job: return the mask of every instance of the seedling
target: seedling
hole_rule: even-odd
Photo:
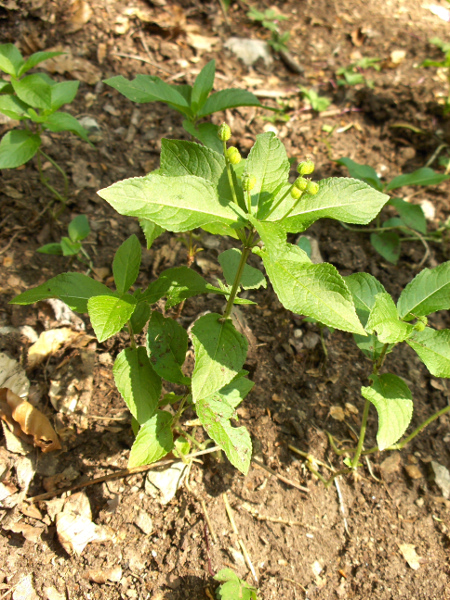
[[[450,43],[443,42],[439,37],[433,37],[428,41],[433,45],[440,49],[444,55],[443,59],[439,61],[427,59],[421,63],[420,67],[434,67],[441,68],[446,70],[447,80],[450,89]],[[450,91],[449,91],[446,98],[444,108],[444,114],[450,113]]]
[[[353,298],[358,316],[365,329],[367,336],[354,335],[355,342],[363,353],[372,361],[372,372],[369,377],[370,385],[361,387],[361,394],[365,401],[358,441],[355,448],[338,448],[332,436],[328,435],[331,444],[338,454],[346,456],[345,463],[346,467],[333,473],[328,481],[314,468],[312,458],[308,458],[308,465],[325,484],[329,485],[335,477],[358,469],[360,457],[384,450],[401,450],[428,425],[441,416],[450,412],[449,405],[429,417],[408,435],[404,436],[410,424],[413,412],[413,396],[405,380],[393,373],[380,373],[387,357],[398,343],[406,343],[413,349],[434,377],[450,378],[450,329],[437,330],[428,326],[428,316],[440,310],[448,310],[450,306],[450,261],[432,269],[424,269],[401,292],[397,304],[376,278],[366,273],[357,273],[344,278]],[[377,445],[369,449],[363,450],[370,409],[373,404],[378,415]]]
[[[217,112],[228,109],[246,106],[262,106],[254,94],[246,90],[229,88],[210,94],[213,88],[215,76],[215,61],[211,60],[201,71],[197,77],[193,86],[167,84],[157,76],[143,75],[138,75],[131,82],[122,76],[116,76],[106,80],[105,83],[112,87],[134,102],[143,103],[161,101],[180,113],[186,118],[181,125],[187,132],[207,146],[221,153],[222,147],[217,136],[218,127],[210,122],[199,123],[199,121]]]
[[[28,304],[56,296],[77,312],[88,312],[95,333],[100,343],[127,328],[131,343],[116,358],[113,370],[116,384],[136,422],[137,437],[131,450],[129,464],[134,466],[152,463],[175,449],[174,434],[198,443],[187,433],[182,414],[189,408],[195,413],[209,436],[226,454],[232,464],[243,473],[248,473],[252,450],[250,435],[244,427],[233,427],[230,420],[237,419],[236,409],[254,385],[246,376],[247,339],[234,326],[232,316],[234,304],[255,304],[239,296],[241,290],[255,290],[268,284],[261,270],[246,264],[251,253],[258,255],[280,301],[288,311],[313,317],[325,325],[364,336],[365,332],[358,318],[350,291],[336,269],[328,263],[313,264],[304,251],[286,241],[287,234],[303,231],[322,216],[356,224],[366,224],[376,216],[389,197],[356,179],[330,178],[317,183],[305,177],[313,173],[314,165],[311,160],[298,164],[298,176],[293,184],[288,181],[290,166],[284,146],[272,133],[260,134],[246,160],[241,158],[236,148],[226,146],[232,132],[226,124],[218,128],[223,154],[192,142],[162,139],[160,168],[155,173],[118,182],[98,193],[121,214],[140,218],[145,227],[148,245],[159,231],[186,232],[199,228],[216,235],[226,235],[240,242],[240,248],[230,248],[218,256],[224,277],[218,286],[211,285],[194,270],[184,266],[167,269],[145,289],[133,288],[139,274],[142,247],[134,234],[119,247],[113,261],[114,290],[80,273],[64,273],[14,298],[13,304]],[[193,370],[184,365],[190,337],[183,327],[169,315],[171,309],[190,297],[212,293],[218,294],[227,300],[222,314],[211,312],[198,317],[189,332],[195,358]],[[163,380],[177,386],[177,395],[161,396]],[[148,322],[146,345],[140,345],[136,337]],[[154,305],[166,297],[165,316]]]
[[[362,231],[371,232],[371,244],[380,255],[394,265],[399,261],[402,241],[420,240],[426,249],[421,264],[425,261],[429,254],[428,241],[439,241],[447,226],[445,225],[436,232],[428,232],[426,219],[422,209],[419,205],[410,204],[398,196],[390,199],[389,204],[397,210],[399,216],[388,219],[375,227],[362,229]],[[348,158],[343,158],[336,161],[337,163],[347,167],[351,176],[366,182],[378,191],[389,192],[405,186],[425,186],[436,185],[450,178],[450,176],[438,173],[427,167],[421,168],[411,173],[398,176],[386,183],[382,183],[375,170],[367,165],[359,164]]]
[[[349,86],[355,86],[361,84],[365,85],[370,88],[374,88],[373,80],[365,78],[364,70],[372,68],[379,72],[381,68],[379,65],[380,59],[376,58],[364,57],[361,59],[337,70],[336,74],[343,77],[337,80],[337,84],[340,86],[348,85]]]
[[[257,589],[239,578],[232,569],[226,568],[218,572],[214,578],[217,581],[222,583],[216,591],[216,596],[217,600],[258,600]]]
[[[16,168],[24,164],[36,155],[41,182],[47,187],[58,200],[65,204],[68,198],[68,179],[64,171],[55,161],[41,149],[41,135],[45,129],[52,132],[68,131],[76,134],[89,143],[87,133],[75,117],[70,114],[59,110],[63,105],[72,103],[79,87],[79,81],[70,81],[56,82],[45,73],[36,73],[27,76],[28,71],[49,58],[64,54],[60,52],[36,52],[25,60],[14,44],[1,44],[0,49],[0,70],[7,75],[8,80],[0,79],[0,112],[12,119],[26,123],[26,129],[14,129],[5,134],[0,141],[0,169],[9,168]],[[57,169],[64,179],[64,194],[60,193],[50,185],[44,176],[41,164],[41,157],[45,158]]]
[[[288,20],[288,17],[279,13],[272,9],[267,9],[263,12],[259,11],[252,6],[247,14],[247,16],[254,21],[260,22],[262,26],[271,32],[271,37],[267,43],[272,47],[275,52],[288,52],[288,48],[287,44],[290,38],[290,33],[288,32],[281,33],[279,27],[279,23],[284,20]]]
[[[312,110],[319,112],[323,112],[328,108],[331,103],[330,99],[319,95],[313,88],[308,89],[303,86],[299,86],[301,92],[310,104]]]
[[[88,220],[85,215],[79,215],[72,220],[68,227],[68,237],[63,236],[60,242],[47,244],[37,249],[37,251],[43,254],[75,257],[81,262],[88,265],[90,270],[93,268],[91,260],[89,255],[81,243],[90,233],[90,228]]]
[[[273,109],[273,115],[267,116],[262,117],[263,121],[269,122],[273,124],[280,123],[285,123],[290,121],[290,116],[288,112],[291,108],[289,102],[285,102],[277,98],[276,101],[278,105],[278,108]]]

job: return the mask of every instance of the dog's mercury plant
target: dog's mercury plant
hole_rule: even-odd
[[[237,161],[238,152],[226,147],[232,133],[225,123],[218,130],[222,154],[193,142],[162,139],[160,169],[143,177],[126,179],[98,192],[120,214],[139,218],[149,246],[163,230],[178,233],[200,228],[212,234],[230,236],[239,245],[220,254],[219,261],[223,271],[223,281],[214,287],[194,270],[182,266],[165,270],[145,290],[133,287],[138,277],[141,259],[141,245],[134,234],[120,246],[113,260],[114,290],[80,273],[64,273],[13,299],[14,304],[28,304],[50,297],[58,297],[76,311],[87,313],[100,343],[126,328],[131,344],[119,354],[114,365],[115,382],[135,420],[137,434],[129,459],[130,466],[152,463],[176,448],[174,434],[189,438],[183,429],[183,412],[191,407],[209,436],[222,448],[233,465],[246,474],[249,468],[252,450],[250,435],[244,427],[234,427],[230,420],[237,419],[236,408],[253,387],[244,368],[248,345],[245,336],[236,329],[231,318],[234,304],[254,304],[240,296],[241,290],[255,290],[268,284],[261,270],[246,264],[251,253],[259,257],[280,301],[288,311],[312,317],[328,326],[357,334],[363,338],[367,334],[358,316],[353,295],[345,280],[331,264],[313,264],[301,248],[287,242],[287,234],[301,232],[323,216],[358,225],[369,223],[387,202],[389,197],[364,182],[348,178],[329,178],[315,183],[304,176],[313,174],[314,164],[310,161],[300,163],[295,183],[288,182],[290,164],[284,147],[272,132],[259,135],[247,158]],[[226,304],[222,314],[212,312],[199,317],[188,332],[170,315],[170,309],[191,297],[213,292],[225,297]],[[196,360],[190,372],[184,362],[191,342]],[[178,385],[177,394],[162,395],[163,381]],[[145,345],[139,345],[136,337],[148,323]],[[154,307],[162,298],[166,299],[164,316]]]

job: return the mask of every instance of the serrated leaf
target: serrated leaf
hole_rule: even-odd
[[[152,282],[142,296],[149,304],[153,304],[163,297],[167,297],[166,307],[168,308],[178,304],[189,297],[209,292],[212,288],[201,275],[185,266],[180,267],[176,267],[166,270],[161,273],[156,281]]]
[[[396,443],[404,434],[410,423],[413,411],[413,405],[411,392],[405,382],[400,378],[392,374],[384,374],[380,376],[372,375],[372,385],[369,387],[362,387],[361,392],[363,397],[373,403],[378,413],[378,423],[377,444],[380,451],[385,449]]]
[[[55,112],[47,117],[42,123],[45,128],[53,132],[69,131],[81,137],[84,141],[89,142],[88,133],[75,117],[68,113],[62,112]]]
[[[149,319],[151,314],[151,309],[149,305],[145,302],[139,302],[136,307],[130,319],[130,322],[133,334],[137,335],[142,332],[142,331]]]
[[[196,113],[203,107],[214,85],[215,73],[215,60],[211,60],[202,69],[196,79],[192,89],[191,102],[193,108],[193,112]]]
[[[190,379],[183,374],[181,368],[185,360],[188,344],[188,335],[182,326],[172,319],[163,317],[159,312],[155,311],[152,315],[149,325],[147,335],[147,347],[151,363],[156,372],[165,380],[173,383],[186,385],[190,385]]]
[[[27,113],[28,109],[28,105],[20,100],[16,96],[5,94],[0,96],[0,112],[14,120],[23,120],[29,118]]]
[[[272,258],[270,254],[265,252],[261,253],[268,276],[279,299],[283,306],[297,314],[313,317],[325,325],[363,335],[365,334],[356,314],[351,295],[343,279],[332,265],[326,263],[318,264],[311,264],[304,252],[307,262],[301,257],[302,250],[296,246],[297,257],[293,252],[287,252]]]
[[[103,284],[83,274],[82,273],[63,273],[36,287],[26,291],[19,295],[9,302],[11,304],[22,305],[26,305],[50,298],[57,298],[66,303],[72,310],[83,313],[87,313],[87,303],[90,298],[94,296],[105,295],[110,295],[115,297],[115,293]]]
[[[154,416],[143,424],[139,431],[135,441],[131,449],[128,466],[130,468],[154,463],[169,453],[174,448],[173,437],[171,426],[173,421],[173,417],[169,412],[158,410]]]
[[[283,225],[287,232],[302,232],[320,218],[330,218],[353,224],[367,224],[375,218],[389,199],[388,195],[379,192],[364,182],[349,178],[330,178],[319,181],[319,190],[316,195],[304,194],[298,204],[289,217],[283,220]],[[268,219],[272,221],[279,219],[282,215],[275,211]]]
[[[187,119],[183,121],[182,125],[185,131],[198,140],[207,147],[219,153],[223,153],[223,144],[218,137],[218,126],[212,123],[201,123],[196,125]]]
[[[0,45],[0,69],[6,73],[10,75],[17,76],[19,72],[20,68],[24,62],[24,60],[19,50],[14,44],[9,43]]]
[[[379,254],[389,262],[393,264],[397,264],[400,254],[401,248],[400,237],[396,232],[390,231],[380,233],[372,233],[370,237],[371,244]]]
[[[251,586],[241,579],[229,568],[226,568],[219,571],[214,578],[216,580],[223,583],[216,592],[217,598],[220,600],[257,600],[257,589]]]
[[[286,241],[287,235],[285,229],[277,223],[272,223],[268,221],[259,221],[249,216],[250,221],[257,231],[261,238],[267,251],[273,260],[279,253],[283,254],[286,250]],[[253,252],[258,253],[258,249],[254,249]]]
[[[393,198],[388,202],[395,207],[399,214],[404,224],[413,229],[425,235],[427,232],[427,225],[425,216],[421,206],[412,204],[400,198]]]
[[[407,340],[408,345],[415,350],[432,375],[436,377],[441,377],[450,378],[450,329],[440,330],[435,330],[427,328],[421,332],[415,332],[412,337]]]
[[[233,248],[221,253],[218,258],[220,264],[222,268],[225,279],[228,285],[233,285],[238,268],[241,259],[242,253],[239,249]],[[247,264],[244,267],[240,281],[240,285],[244,290],[251,289],[257,289],[261,287],[267,288],[267,283],[263,274],[257,269]]]
[[[257,97],[249,91],[240,89],[229,88],[214,93],[210,96],[197,114],[198,117],[204,117],[216,112],[225,110],[230,108],[234,108],[242,106],[261,106],[261,104]]]
[[[343,278],[352,295],[354,302],[356,311],[363,326],[365,326],[370,313],[375,303],[377,294],[382,293],[386,291],[383,285],[373,276],[367,273],[356,273]]]
[[[145,348],[139,347],[137,348],[127,348],[121,351],[114,363],[113,372],[115,383],[127,406],[134,418],[142,425],[154,415],[157,409],[162,387],[161,377],[155,372],[151,364]]]
[[[398,343],[406,340],[411,334],[413,330],[413,326],[407,323],[400,321],[396,306],[390,294],[385,292],[376,294],[375,301],[365,327],[369,334],[376,330],[378,339],[381,343]]]
[[[422,186],[437,185],[443,181],[448,180],[450,176],[443,174],[437,173],[430,168],[426,167],[423,167],[409,174],[401,175],[393,179],[386,187],[386,191],[390,191],[405,186],[421,185]]]
[[[5,134],[1,140],[0,145],[0,169],[9,168],[15,168],[24,164],[34,156],[38,150],[41,144],[41,137],[37,134],[33,134],[27,130],[12,130]]]
[[[246,376],[249,372],[243,370],[227,385],[220,389],[215,395],[217,397],[221,399],[233,408],[236,408],[245,398],[254,386],[254,382],[250,381]]]
[[[74,99],[77,93],[79,86],[80,81],[75,80],[70,81],[64,81],[56,83],[51,87],[51,106],[52,110],[56,110],[65,104],[70,104]]]
[[[212,396],[205,398],[199,398],[196,404],[196,412],[209,437],[215,441],[224,451],[231,463],[239,470],[243,473],[247,474],[250,466],[252,451],[252,445],[250,435],[245,427],[234,428],[231,424],[229,420],[235,416],[234,408],[227,404],[223,399],[218,396]]]
[[[20,77],[26,73],[29,70],[33,68],[42,62],[51,58],[64,54],[64,52],[52,51],[40,51],[33,54],[22,64],[17,74],[18,77]]]
[[[197,319],[191,333],[195,354],[195,365],[192,377],[192,393],[194,402],[210,396],[232,381],[242,368],[246,358],[248,346],[246,338],[236,330],[230,319],[223,321],[222,315],[211,313]]]
[[[143,231],[146,241],[147,249],[150,249],[155,239],[161,235],[165,231],[166,230],[155,223],[147,219],[142,218],[138,220]]]
[[[149,219],[164,228],[174,232],[184,232],[211,223],[218,222],[233,226],[241,226],[246,222],[243,214],[235,204],[224,205],[219,198],[217,191],[211,183],[199,177],[191,176],[170,177],[150,174],[142,178],[134,178],[118,182],[109,187],[97,193],[122,215],[132,216]]]
[[[84,240],[90,233],[90,229],[89,222],[86,215],[78,215],[71,221],[68,227],[68,231],[70,239],[75,242]]]
[[[111,296],[100,296],[90,298],[87,305],[89,315],[93,329],[99,342],[102,342],[119,332],[125,325],[131,317],[138,302],[133,297],[128,295],[122,298]]]
[[[351,159],[346,157],[341,158],[335,161],[335,162],[346,167],[348,169],[350,177],[364,181],[372,187],[377,190],[381,192],[383,188],[383,185],[380,180],[375,170],[371,167],[367,165],[357,163]]]
[[[138,276],[141,262],[141,246],[137,236],[133,234],[124,242],[121,245],[115,254],[113,262],[113,274],[116,287],[119,294],[123,294],[128,291],[130,287],[134,284]]]
[[[51,86],[43,80],[40,74],[34,74],[26,76],[20,80],[13,79],[11,83],[19,99],[33,107],[47,110],[51,109]]]
[[[439,310],[446,310],[450,309],[450,260],[432,269],[424,269],[405,287],[400,296],[397,306],[400,317],[409,320],[414,317],[409,313],[412,313],[415,317],[426,316]]]

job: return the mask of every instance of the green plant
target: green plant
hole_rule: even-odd
[[[428,41],[433,45],[440,49],[444,55],[443,59],[439,61],[427,59],[421,63],[420,67],[433,67],[442,68],[446,70],[448,86],[450,87],[450,43],[443,42],[439,37],[433,37]],[[445,100],[444,111],[444,115],[450,111],[450,89]]]
[[[0,79],[0,112],[12,119],[26,123],[26,129],[14,129],[6,133],[0,141],[0,169],[20,167],[36,155],[41,181],[52,193],[56,198],[65,204],[68,196],[68,180],[66,174],[56,161],[44,152],[41,147],[41,135],[44,130],[55,132],[69,131],[76,134],[89,143],[86,131],[74,116],[59,110],[63,105],[72,103],[79,87],[79,81],[70,81],[56,82],[45,73],[26,74],[30,70],[45,60],[64,53],[58,52],[36,52],[25,60],[14,44],[2,44],[0,48],[0,70],[8,76],[10,80]],[[49,184],[43,174],[41,163],[41,156],[48,160],[59,172],[63,176],[65,189],[62,195]]]
[[[231,569],[225,568],[218,572],[214,578],[217,581],[221,582],[221,584],[216,591],[216,596],[217,600],[258,600],[257,589],[239,578]]]
[[[311,109],[317,112],[321,112],[327,109],[331,103],[330,99],[319,95],[313,88],[309,89],[303,86],[299,86],[301,92],[308,101],[311,106]]]
[[[372,371],[369,377],[370,385],[361,387],[361,394],[365,401],[361,425],[356,447],[338,449],[335,440],[328,434],[333,449],[340,455],[345,455],[345,468],[333,472],[331,477],[327,480],[315,470],[312,457],[308,458],[308,465],[325,484],[329,485],[335,477],[358,469],[360,458],[379,451],[402,449],[431,422],[450,411],[449,405],[430,416],[407,436],[403,437],[409,427],[413,412],[413,398],[406,382],[400,377],[392,373],[380,373],[386,358],[397,344],[406,343],[413,349],[434,377],[450,378],[450,329],[436,330],[428,326],[428,316],[440,310],[448,310],[450,306],[450,261],[432,269],[424,269],[403,289],[396,305],[391,296],[376,278],[366,273],[355,273],[344,278],[353,298],[357,313],[367,335],[354,334],[355,343],[372,362]],[[377,445],[369,449],[363,450],[370,408],[373,404],[378,415]]]
[[[291,108],[289,102],[285,102],[278,98],[276,100],[278,107],[273,109],[273,115],[265,116],[262,117],[263,121],[269,122],[273,124],[289,122],[290,120],[290,116],[288,112]]]
[[[112,87],[134,102],[144,103],[157,101],[161,101],[180,113],[185,117],[182,125],[187,132],[207,146],[219,152],[223,150],[217,135],[217,126],[209,122],[198,123],[200,120],[214,113],[228,109],[244,106],[261,106],[260,102],[251,92],[240,89],[226,89],[210,94],[213,88],[215,76],[215,61],[211,60],[201,71],[197,77],[193,86],[167,84],[157,76],[143,75],[138,75],[131,82],[122,76],[116,76],[106,80],[105,83]]]
[[[362,229],[362,231],[371,232],[371,244],[380,255],[393,264],[397,264],[401,250],[401,242],[413,239],[420,240],[423,244],[426,250],[423,261],[427,258],[429,252],[428,241],[440,241],[443,232],[448,228],[448,224],[444,225],[434,232],[428,232],[426,219],[421,207],[407,202],[398,196],[389,200],[388,204],[395,208],[399,216],[388,219],[382,223],[378,222],[376,227]],[[404,186],[422,186],[437,185],[443,181],[449,179],[448,175],[438,173],[427,167],[421,168],[411,173],[398,176],[386,183],[382,183],[375,170],[370,166],[357,163],[349,158],[341,158],[335,162],[346,167],[352,177],[366,182],[375,189],[386,193],[400,188]]]
[[[99,195],[121,214],[140,218],[149,246],[161,231],[186,232],[199,228],[216,235],[225,235],[239,241],[241,247],[229,249],[218,256],[224,278],[214,287],[194,270],[184,266],[164,270],[146,289],[133,288],[139,273],[142,247],[134,234],[120,246],[113,260],[114,290],[80,273],[65,273],[19,295],[11,303],[22,305],[57,296],[75,311],[88,313],[96,336],[101,343],[126,327],[130,337],[130,346],[121,351],[114,364],[115,382],[134,418],[137,435],[129,459],[130,466],[152,463],[173,450],[176,436],[197,443],[183,424],[182,414],[189,408],[195,412],[206,432],[224,451],[232,464],[245,474],[249,468],[252,448],[250,436],[244,427],[233,427],[230,419],[236,419],[236,408],[253,387],[244,368],[248,341],[234,326],[232,316],[233,304],[255,304],[252,300],[239,297],[240,290],[255,290],[268,284],[261,270],[246,264],[251,254],[260,257],[278,298],[287,310],[313,317],[325,325],[365,336],[365,332],[357,316],[351,295],[343,279],[331,264],[312,264],[305,251],[285,241],[288,233],[304,231],[319,218],[326,217],[356,224],[370,223],[389,198],[356,179],[330,178],[317,183],[305,178],[315,170],[312,161],[300,163],[297,169],[299,175],[292,184],[288,180],[290,165],[284,146],[272,133],[258,135],[247,159],[240,160],[236,148],[226,146],[232,132],[224,123],[218,130],[224,154],[192,142],[162,139],[160,169],[145,176],[125,180],[99,191]],[[188,298],[209,293],[219,294],[227,300],[223,313],[209,313],[199,317],[189,331],[195,357],[194,369],[187,371],[185,364],[189,335],[176,320],[160,313],[154,305],[166,297],[165,314]],[[162,380],[177,386],[176,394],[162,395]],[[146,346],[139,345],[136,337],[148,322]],[[172,403],[171,411],[163,408]]]
[[[267,42],[277,53],[282,51],[287,52],[288,48],[287,44],[290,38],[290,33],[288,32],[281,33],[279,29],[279,23],[284,20],[288,20],[288,17],[279,13],[272,9],[266,9],[263,13],[252,6],[247,14],[247,16],[254,21],[260,22],[262,26],[271,32],[271,38]]]
[[[50,255],[59,255],[71,257],[75,257],[81,262],[88,265],[92,271],[92,265],[90,257],[81,243],[90,233],[90,228],[88,220],[85,215],[79,215],[71,221],[68,227],[68,237],[63,236],[60,242],[47,244],[37,249],[37,252]]]
[[[373,88],[373,80],[367,79],[363,71],[367,69],[372,68],[379,72],[381,68],[379,65],[380,59],[376,58],[365,57],[344,67],[339,68],[335,73],[343,78],[337,79],[337,85],[342,86],[346,85],[353,86],[363,84],[370,88]]]

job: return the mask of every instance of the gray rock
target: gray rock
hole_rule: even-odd
[[[271,54],[269,45],[265,42],[260,40],[254,40],[245,38],[231,37],[223,46],[228,49],[244,62],[245,65],[250,66],[256,63],[261,58],[267,67],[271,66],[273,62],[273,59]]]
[[[450,497],[450,473],[447,468],[432,460],[431,465],[433,471],[435,482],[440,489],[444,498],[449,499]]]

